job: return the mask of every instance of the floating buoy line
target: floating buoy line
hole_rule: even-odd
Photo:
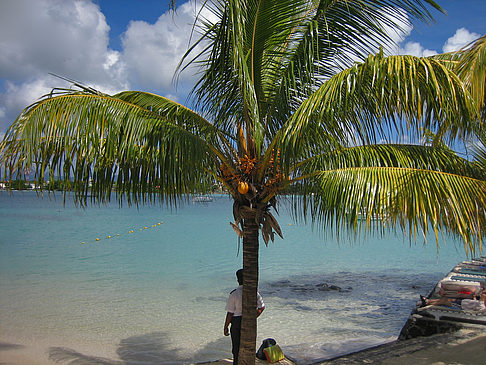
[[[163,221],[157,223],[150,225],[152,226],[145,226],[137,229],[133,229],[128,231],[127,234],[131,234],[142,231],[147,230],[152,228],[156,228],[162,224],[163,224]],[[107,239],[111,239],[116,238],[121,236],[121,234],[116,234],[112,235],[109,235],[103,238],[97,237],[96,239],[95,237],[95,242]],[[86,244],[86,241],[84,241],[80,243],[82,244]]]

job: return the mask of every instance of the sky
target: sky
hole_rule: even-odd
[[[168,97],[184,104],[189,88],[195,83],[195,76],[190,72],[182,73],[176,86],[173,81],[174,71],[190,41],[191,29],[197,4],[193,1],[176,0],[177,10],[175,14],[169,11],[169,1],[165,0],[0,0],[0,139],[22,109],[55,87],[69,87],[69,84],[51,75],[51,73],[75,80],[109,94],[125,90],[144,90]],[[457,50],[486,33],[486,0],[436,0],[448,14],[445,15],[431,8],[435,23],[429,24],[413,21],[413,26],[407,26],[402,36],[396,39],[398,46],[395,53],[425,56]]]

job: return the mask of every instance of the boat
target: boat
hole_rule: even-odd
[[[201,195],[193,197],[192,202],[195,203],[205,203],[212,202],[213,200],[213,198],[211,196],[207,195]]]

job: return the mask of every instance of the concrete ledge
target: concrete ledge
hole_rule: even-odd
[[[471,329],[463,329],[450,333],[433,335],[428,337],[418,337],[406,340],[398,340],[393,342],[321,362],[317,364],[349,365],[356,364],[376,364],[387,365],[412,364],[416,365],[421,364],[449,364],[454,354],[460,358],[461,362],[452,362],[467,365],[476,365],[481,363],[486,357],[486,332],[482,329],[469,328]]]

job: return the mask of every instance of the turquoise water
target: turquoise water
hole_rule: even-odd
[[[236,284],[234,273],[242,264],[236,236],[230,226],[232,202],[225,196],[216,196],[212,203],[188,203],[176,210],[163,206],[121,207],[115,202],[105,206],[76,207],[69,199],[64,206],[60,193],[54,199],[40,198],[33,192],[15,192],[11,195],[0,190],[0,342],[34,348],[51,360],[82,360],[89,364],[176,364],[213,360],[231,356],[229,339],[223,336],[224,309],[227,295]],[[303,364],[395,339],[420,294],[429,292],[438,280],[458,262],[467,258],[460,243],[448,238],[441,240],[438,256],[434,240],[425,246],[421,242],[410,244],[407,236],[401,233],[377,237],[371,235],[353,243],[315,232],[309,226],[292,222],[284,201],[280,206],[278,219],[285,238],[260,249],[260,291],[267,307],[259,320],[258,341],[268,337],[274,337],[288,356]],[[342,290],[323,290],[323,284],[334,285]]]

